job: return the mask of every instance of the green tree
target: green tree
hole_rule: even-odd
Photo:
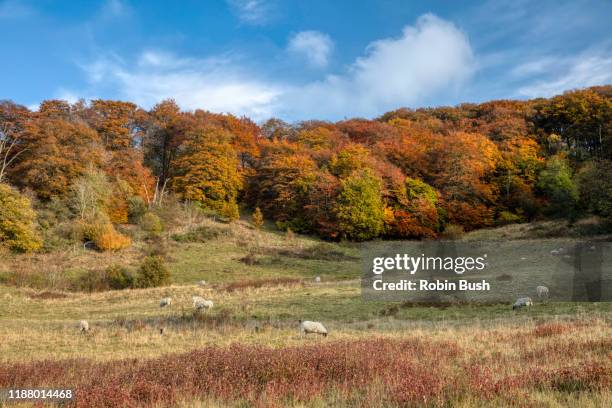
[[[338,197],[336,208],[337,217],[341,234],[347,238],[357,240],[365,240],[373,238],[381,234],[384,226],[384,205],[381,196],[381,189],[382,181],[366,169],[354,173],[341,182],[341,191]]]
[[[557,155],[550,158],[547,162],[545,167],[540,174],[537,186],[546,199],[548,203],[546,210],[551,216],[570,217],[575,216],[575,209],[579,196],[578,190],[572,178],[571,171],[566,159],[562,156]]]
[[[581,202],[588,210],[594,213],[608,218],[612,217],[612,162],[607,160],[589,162],[578,174],[578,180]]]
[[[15,190],[6,184],[0,184],[0,245],[15,251],[25,252],[39,249],[42,244],[40,237],[35,228],[34,222],[36,217],[36,212],[32,209],[30,200],[22,196]]]

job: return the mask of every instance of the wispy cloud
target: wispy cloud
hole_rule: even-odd
[[[258,25],[266,24],[274,18],[275,12],[273,0],[226,0],[231,9],[238,18],[243,22],[247,24]]]
[[[302,31],[292,36],[289,40],[287,48],[289,52],[306,58],[309,64],[314,67],[321,68],[326,67],[328,64],[330,55],[333,49],[333,43],[330,37],[326,34],[316,31]]]
[[[382,39],[371,43],[360,57],[341,72],[327,75],[321,80],[304,83],[288,83],[278,79],[270,80],[235,55],[218,55],[205,58],[187,58],[156,50],[147,50],[128,63],[113,53],[83,66],[92,88],[83,93],[94,94],[96,89],[114,89],[113,93],[148,108],[164,98],[173,98],[185,109],[201,108],[214,111],[248,115],[256,119],[278,116],[293,120],[314,118],[335,119],[348,115],[374,116],[396,107],[422,103],[434,95],[453,92],[467,80],[475,69],[474,57],[467,37],[452,23],[428,14],[419,18],[414,26],[406,26],[398,37]],[[316,52],[307,47],[306,55],[320,65],[327,61],[329,50]]]
[[[540,60],[528,62],[517,67],[514,71],[520,75],[539,74],[538,78],[530,81],[518,89],[517,94],[524,97],[547,97],[561,93],[566,90],[591,86],[612,83],[612,53],[596,53],[591,51],[574,57],[546,57]]]
[[[240,67],[239,63],[230,57],[221,56],[202,59],[192,58],[181,58],[169,53],[148,50],[142,53],[134,64],[127,64],[120,59],[111,56],[83,66],[94,88],[101,85],[115,87],[121,96],[145,107],[149,107],[163,99],[173,98],[185,109],[201,108],[219,112],[229,112],[261,119],[272,115],[274,103],[280,92],[277,86],[253,79]]]

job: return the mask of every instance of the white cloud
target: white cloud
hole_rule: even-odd
[[[303,31],[296,34],[290,38],[287,48],[289,52],[305,57],[310,64],[315,67],[322,68],[328,65],[329,56],[333,48],[333,43],[330,37],[323,33],[316,31]]]
[[[574,57],[545,57],[541,59],[525,63],[517,67],[514,71],[520,74],[530,74],[537,73],[541,74],[538,79],[534,80],[518,89],[518,95],[525,97],[547,97],[562,93],[566,90],[606,84],[612,82],[612,56],[608,53],[591,51]]]
[[[109,93],[134,102],[146,108],[165,98],[173,98],[185,109],[201,108],[213,111],[247,115],[257,120],[278,116],[291,120],[316,118],[337,119],[346,116],[374,116],[397,107],[424,103],[434,96],[456,91],[476,68],[468,38],[454,25],[432,15],[425,15],[418,19],[414,26],[406,26],[399,37],[384,39],[371,43],[366,49],[363,56],[357,59],[342,72],[325,76],[322,80],[299,84],[267,79],[260,73],[246,66],[243,61],[230,54],[204,58],[184,58],[168,53],[152,50],[145,51],[130,63],[112,54],[83,66],[91,86],[84,93],[90,95]],[[322,55],[314,55],[314,60],[319,63],[323,62]]]
[[[76,102],[80,99],[77,93],[70,90],[64,88],[60,88],[55,94],[55,98],[57,99],[64,100],[72,104]]]
[[[231,9],[242,22],[254,25],[262,25],[273,19],[274,9],[271,0],[226,0]]]
[[[436,94],[452,91],[462,84],[473,73],[475,67],[473,54],[467,37],[454,25],[433,15],[428,14],[419,18],[415,26],[406,26],[400,37],[380,40],[372,43],[367,47],[365,55],[357,59],[346,74],[329,76],[324,80],[294,90],[288,98],[288,102],[280,105],[291,106],[317,117],[339,117],[347,114],[354,115],[373,116],[398,107],[422,102]]]
[[[174,98],[184,110],[200,108],[218,112],[229,112],[242,115],[247,115],[256,119],[263,119],[272,115],[274,102],[280,92],[277,87],[251,78],[242,71],[230,57],[216,57],[204,59],[180,58],[168,53],[158,52],[149,50],[141,54],[135,65],[128,65],[116,58],[101,59],[83,67],[94,87],[101,85],[115,87],[121,96],[144,107],[150,107],[163,99]]]

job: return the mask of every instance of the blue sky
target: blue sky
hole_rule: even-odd
[[[545,97],[573,88],[612,83],[612,2],[608,0],[545,1],[433,1],[381,0],[377,1],[341,0],[194,0],[170,1],[102,0],[98,1],[0,0],[1,97],[34,108],[44,99],[57,98],[70,100],[100,98],[130,100],[147,109],[163,99],[172,97],[185,109],[203,109],[249,116],[259,121],[275,116],[291,121],[316,118],[334,120],[350,117],[373,117],[401,106],[416,107],[446,105],[495,99]]]

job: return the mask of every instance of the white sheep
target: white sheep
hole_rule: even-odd
[[[211,309],[214,305],[213,301],[204,299],[204,298],[198,296],[194,296],[192,297],[194,308],[198,311],[204,309],[206,310]]]
[[[513,310],[518,309],[525,307],[529,307],[533,306],[533,303],[531,298],[527,297],[522,297],[524,298],[518,298],[514,304],[512,305]]]
[[[165,297],[160,300],[159,306],[162,308],[168,306],[170,306],[172,303],[172,299],[169,297]]]
[[[321,280],[320,276],[316,276],[315,278],[315,282],[318,283],[322,282],[321,281]]]
[[[85,320],[80,320],[78,326],[79,330],[82,332],[88,332],[89,330],[89,325],[87,321]]]
[[[323,325],[323,324],[319,322],[309,321],[305,321],[299,320],[300,326],[299,324],[300,335],[302,336],[309,333],[320,334],[327,338],[328,333],[327,329]]]
[[[207,285],[207,282],[205,280],[201,280],[199,281],[198,282],[198,286],[203,287]]]
[[[544,286],[537,286],[536,290],[538,297],[539,298],[548,297],[549,295],[549,291],[548,287]]]
[[[560,252],[556,249],[554,249],[550,251],[550,254],[553,255],[559,255]]]

